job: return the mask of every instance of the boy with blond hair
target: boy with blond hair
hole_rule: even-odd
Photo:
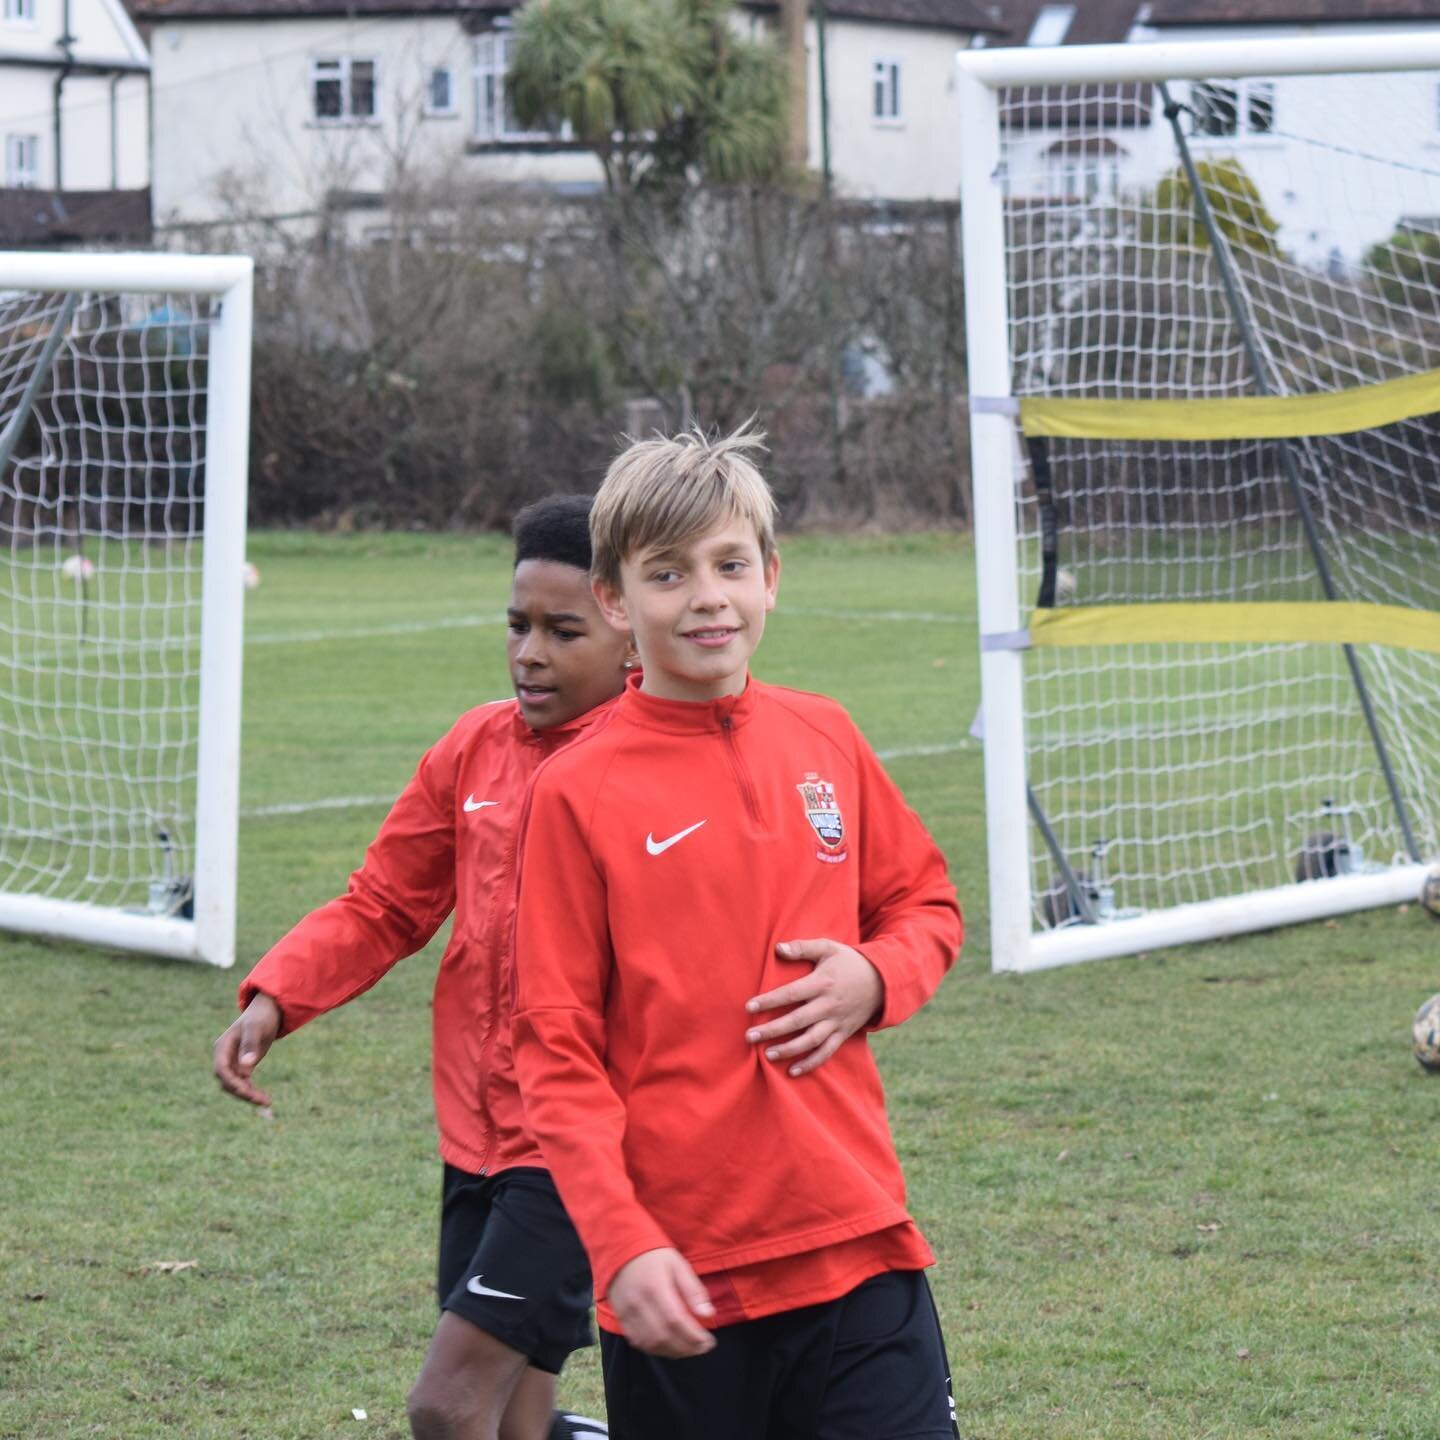
[[[591,511],[594,593],[609,622],[632,630],[644,671],[584,736],[538,769],[526,810],[517,921],[515,1051],[528,1122],[592,1261],[611,1427],[626,1440],[954,1440],[943,1340],[923,1272],[934,1256],[905,1208],[904,1186],[865,1029],[899,1024],[928,1000],[959,949],[963,926],[943,857],[844,711],[832,700],[756,682],[747,670],[779,586],[773,499],[753,460],[762,438],[744,431],[717,441],[696,433],[634,444],[613,463]],[[835,987],[869,995],[860,1027],[833,1019]]]

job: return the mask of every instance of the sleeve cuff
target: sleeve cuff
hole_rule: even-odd
[[[642,1212],[631,1225],[627,1226],[625,1235],[619,1240],[608,1234],[603,1253],[592,1255],[594,1291],[597,1298],[604,1298],[620,1269],[640,1255],[653,1250],[675,1248],[672,1240],[647,1215]]]

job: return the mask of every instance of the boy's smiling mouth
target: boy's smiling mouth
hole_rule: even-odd
[[[684,638],[706,648],[720,648],[729,642],[738,631],[738,627],[708,627],[682,633]]]

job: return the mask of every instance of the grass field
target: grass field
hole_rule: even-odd
[[[1428,1172],[1439,1089],[1408,1058],[1408,1017],[1439,984],[1440,933],[1415,906],[1259,937],[1014,979],[988,973],[980,751],[965,736],[978,698],[971,550],[957,536],[792,541],[778,611],[756,664],[763,678],[833,692],[848,704],[950,856],[973,936],[955,972],[922,1016],[877,1040],[914,1211],[941,1256],[933,1277],[950,1347],[962,1432],[968,1438],[1347,1436],[1424,1440],[1440,1435],[1440,1400],[1433,1377],[1440,1200]],[[357,1002],[281,1043],[260,1072],[277,1098],[271,1121],[222,1096],[209,1075],[209,1044],[233,1013],[233,973],[5,938],[0,956],[0,1438],[163,1436],[263,1440],[404,1436],[404,1397],[435,1319],[430,1284],[439,1179],[427,1079],[428,999],[439,942]],[[246,966],[300,913],[339,889],[418,754],[467,705],[507,692],[499,626],[508,573],[500,538],[254,536],[263,585],[248,599],[239,965]],[[581,1408],[601,1403],[592,1357],[567,1372],[565,1398]]]

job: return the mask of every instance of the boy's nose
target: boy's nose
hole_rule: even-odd
[[[721,608],[725,602],[724,594],[718,585],[709,581],[701,580],[696,582],[690,598],[690,608],[694,610],[711,611]]]

